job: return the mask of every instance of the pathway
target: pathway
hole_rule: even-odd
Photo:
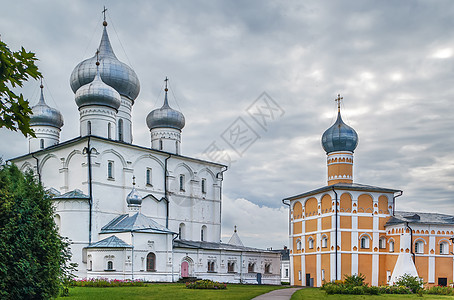
[[[301,288],[283,288],[285,289],[280,289],[272,291],[254,298],[252,299],[259,300],[289,300],[293,294],[295,292]]]

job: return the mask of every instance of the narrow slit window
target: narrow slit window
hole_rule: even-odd
[[[40,139],[40,149],[44,149],[44,139]]]
[[[180,175],[179,180],[179,187],[180,191],[185,191],[184,181],[185,181],[184,175]]]
[[[147,168],[146,173],[146,185],[151,186],[152,184],[152,170],[151,168]]]
[[[206,179],[202,179],[201,184],[201,189],[203,194],[206,194],[207,193],[206,188]]]
[[[123,141],[124,140],[123,127],[123,121],[121,118],[118,122],[118,139],[119,141]]]
[[[88,121],[87,124],[87,134],[89,135],[93,134],[92,133],[91,121]]]
[[[114,162],[112,161],[108,161],[107,171],[108,179],[114,179]]]

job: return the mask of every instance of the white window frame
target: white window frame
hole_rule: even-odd
[[[424,242],[420,240],[417,240],[416,242],[415,240],[414,251],[417,254],[423,254],[424,252]]]
[[[311,237],[309,237],[308,242],[308,247],[309,249],[313,249],[314,247],[314,239]]]
[[[360,248],[363,249],[369,249],[370,247],[370,239],[368,235],[363,235],[362,237],[361,235],[360,242]],[[364,240],[364,244],[363,242]]]
[[[327,241],[328,243],[328,239],[326,235],[325,234],[322,238],[321,242],[322,248],[327,248],[328,246]]]
[[[107,163],[107,176],[108,180],[113,180],[115,179],[114,166],[115,166],[114,161],[109,160]]]
[[[394,240],[390,240],[389,243],[389,252],[394,252],[395,243]]]
[[[147,168],[146,171],[146,185],[148,186],[152,186],[152,168]]]
[[[386,249],[386,238],[384,237],[380,237],[379,240],[379,249]]]
[[[202,194],[206,194],[207,192],[206,183],[206,179],[204,178],[202,178],[201,183],[201,190]]]
[[[449,244],[445,241],[441,241],[439,245],[440,254],[445,255],[449,254]]]
[[[183,192],[185,191],[185,175],[181,174],[180,173],[179,180],[179,189],[182,193]]]
[[[301,250],[302,248],[302,244],[300,239],[297,239],[296,244],[296,246],[297,250]]]

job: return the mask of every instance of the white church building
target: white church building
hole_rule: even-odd
[[[81,62],[74,69],[70,78],[70,83],[80,115],[80,136],[60,143],[60,132],[63,125],[63,118],[60,112],[46,104],[41,84],[41,96],[38,103],[32,109],[31,125],[37,135],[28,139],[29,153],[10,160],[23,171],[32,170],[55,199],[55,219],[61,235],[71,240],[72,261],[78,264],[77,278],[98,277],[172,282],[184,277],[194,277],[226,282],[280,284],[280,253],[243,246],[236,230],[228,243],[221,243],[222,186],[223,176],[227,166],[181,155],[181,136],[185,121],[183,114],[169,106],[167,95],[167,82],[162,106],[148,113],[146,123],[150,129],[151,147],[134,146],[131,116],[133,106],[140,90],[140,83],[134,70],[117,59],[111,46],[107,31],[107,22],[104,20],[102,38],[96,55]]]

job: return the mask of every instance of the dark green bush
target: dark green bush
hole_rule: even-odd
[[[420,290],[423,289],[423,280],[419,278],[416,276],[412,276],[408,274],[405,274],[398,278],[394,285],[398,286],[399,287],[405,287],[411,290],[412,293],[416,293]]]
[[[352,275],[350,276],[344,275],[345,278],[344,283],[347,286],[353,286],[351,287],[359,286],[363,286],[365,285],[364,281],[366,276],[360,273],[361,274],[356,275]]]
[[[454,289],[450,287],[440,286],[434,286],[426,290],[427,295],[428,294],[445,295],[454,295]]]
[[[193,289],[225,289],[227,288],[226,284],[221,283],[209,280],[199,280],[194,282],[188,283],[190,282],[186,283],[186,288]]]

